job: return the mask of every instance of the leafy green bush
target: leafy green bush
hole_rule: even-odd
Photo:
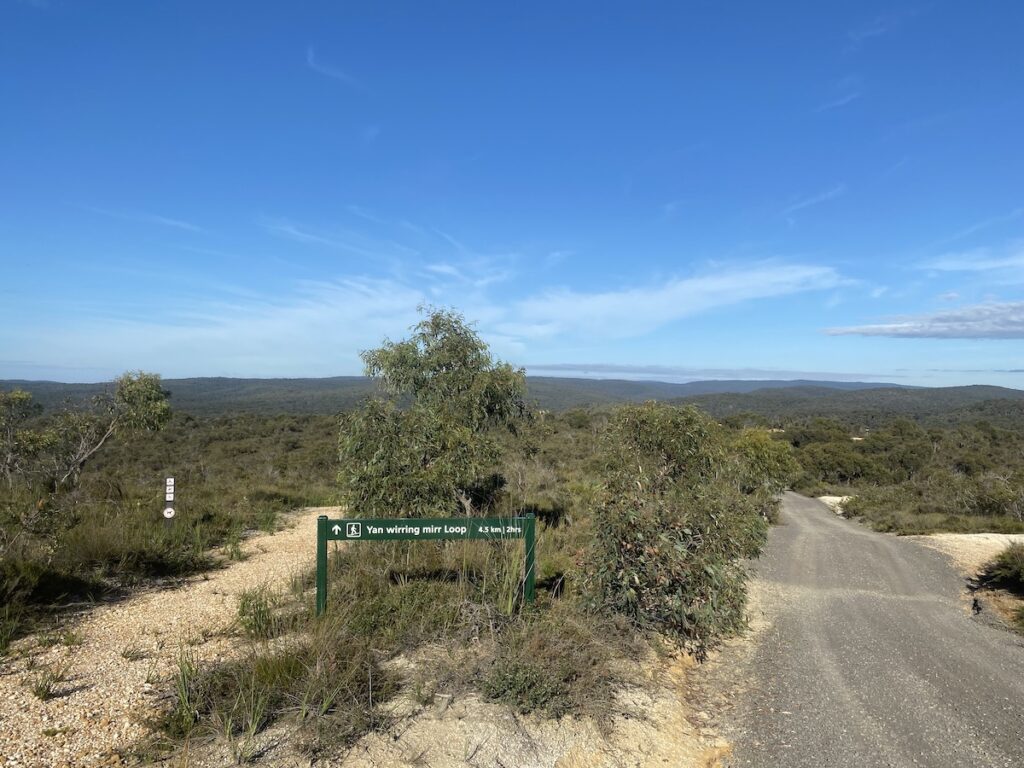
[[[985,569],[982,579],[987,585],[1006,589],[1024,594],[1024,544],[1012,543],[991,563]]]
[[[730,475],[722,436],[708,418],[695,409],[649,404],[621,408],[614,416],[607,435],[609,460],[606,493],[594,512],[592,542],[587,554],[585,589],[593,606],[628,618],[637,627],[666,634],[700,657],[717,639],[742,627],[746,576],[739,559],[756,555],[763,543],[767,525],[756,498],[742,493],[741,486],[753,482],[754,463],[744,464],[742,478]]]

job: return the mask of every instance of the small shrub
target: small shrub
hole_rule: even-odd
[[[1013,625],[1016,630],[1024,634],[1024,607],[1020,607],[1015,612],[1012,618]]]
[[[145,659],[147,655],[144,650],[137,646],[133,645],[127,646],[121,651],[121,657],[128,661],[136,661]]]
[[[268,639],[278,635],[278,624],[274,611],[276,602],[269,589],[264,586],[245,590],[241,595],[238,608],[238,619],[247,636],[258,639]]]
[[[765,500],[757,493],[743,493],[745,484],[754,489],[780,484],[782,479],[758,481],[758,461],[743,462],[742,476],[713,470],[724,451],[720,435],[707,417],[694,410],[650,403],[619,410],[608,433],[608,479],[603,501],[594,509],[592,540],[585,558],[584,588],[593,607],[625,617],[636,627],[664,633],[700,658],[718,638],[738,630],[744,625],[745,572],[739,561],[757,555],[766,537]]]
[[[200,715],[200,708],[203,691],[199,676],[198,659],[195,652],[183,648],[179,653],[174,673],[175,703],[166,723],[167,731],[178,736],[186,736],[191,733]]]
[[[49,701],[57,696],[59,684],[66,680],[66,667],[47,666],[40,670],[31,680],[30,688],[34,696],[41,701]]]
[[[1007,589],[1024,595],[1024,544],[1012,543],[989,564],[982,575],[983,582],[990,586]]]
[[[629,634],[622,628],[593,614],[587,614],[568,604],[558,603],[547,610],[527,613],[499,635],[495,660],[481,676],[481,690],[489,698],[507,703],[521,713],[540,712],[555,718],[567,715],[589,715],[604,720],[611,712],[615,687],[620,681],[613,668],[613,661],[622,655]]]
[[[236,527],[229,532],[224,545],[225,551],[229,560],[234,561],[243,561],[248,557],[241,548],[242,536],[242,528]]]
[[[84,635],[80,632],[74,630],[70,630],[61,634],[59,638],[59,642],[66,647],[74,647],[82,645],[84,642]]]

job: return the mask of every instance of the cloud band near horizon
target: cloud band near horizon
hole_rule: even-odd
[[[889,322],[827,329],[826,333],[833,336],[844,335],[880,336],[900,338],[969,339],[1024,339],[1024,302],[992,302],[964,307],[959,309],[907,317]]]

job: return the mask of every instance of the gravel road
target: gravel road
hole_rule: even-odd
[[[791,493],[784,498],[782,524],[774,529],[757,569],[755,625],[762,625],[743,660],[730,659],[728,649],[720,665],[731,669],[732,680],[743,678],[745,690],[735,692],[733,708],[722,725],[735,749],[729,765],[761,768],[923,766],[940,768],[1024,766],[1024,640],[971,614],[963,580],[944,555],[913,541],[872,532],[858,524],[837,517],[823,503]]]

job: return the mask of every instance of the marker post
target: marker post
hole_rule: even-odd
[[[163,515],[165,522],[165,527],[169,527],[173,524],[173,520],[176,513],[174,508],[175,496],[175,481],[174,477],[167,477],[165,481],[164,496],[164,504]]]
[[[329,520],[327,516],[319,516],[317,523],[316,606],[316,616],[322,615],[326,609],[327,593],[327,565],[328,561],[327,538]]]

